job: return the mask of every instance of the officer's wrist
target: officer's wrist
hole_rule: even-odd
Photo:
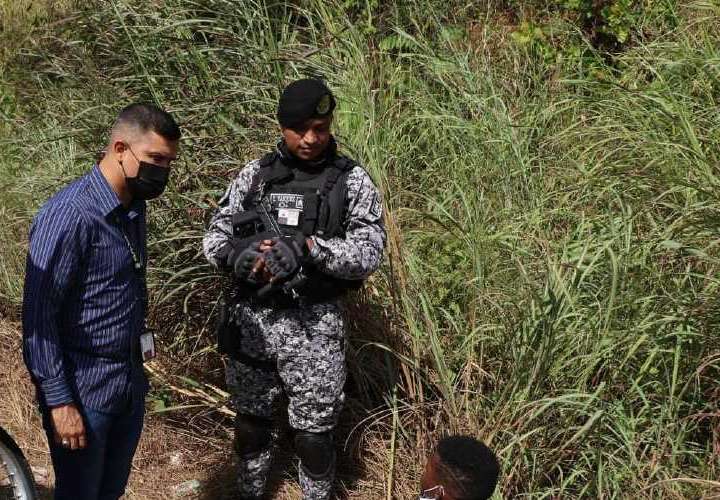
[[[309,259],[315,262],[317,262],[321,255],[322,251],[321,246],[317,244],[317,241],[314,236],[307,239],[313,243],[309,245]]]
[[[308,259],[310,255],[310,247],[308,244],[309,237],[308,239],[302,232],[297,232],[293,238],[292,241],[293,244],[298,257],[304,261]]]

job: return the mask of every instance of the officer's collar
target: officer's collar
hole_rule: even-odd
[[[282,163],[289,168],[311,169],[315,169],[326,166],[334,161],[337,155],[337,143],[332,135],[326,149],[319,159],[310,161],[298,159],[287,148],[287,146],[284,140],[280,140],[276,146],[277,152]]]
[[[330,165],[335,161],[337,153],[337,144],[332,136],[327,148],[322,157],[314,161],[307,161],[298,159],[288,151],[285,141],[281,140],[277,143],[275,154],[266,156],[260,163],[268,168],[263,168],[262,177],[264,182],[271,183],[279,182],[294,177],[294,170],[316,171]]]

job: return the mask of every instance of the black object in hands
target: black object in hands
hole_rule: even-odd
[[[305,245],[304,236],[301,235],[293,238],[286,238],[278,239],[270,249],[265,252],[265,260],[266,266],[273,276],[274,280],[284,280],[294,275],[300,270],[305,253],[303,248]]]
[[[232,251],[228,257],[228,263],[232,268],[236,277],[242,279],[253,282],[255,281],[251,275],[252,270],[259,258],[263,258],[263,254],[259,251],[260,242],[254,242],[244,249],[239,251],[236,249]]]

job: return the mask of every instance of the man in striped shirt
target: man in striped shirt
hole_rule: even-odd
[[[168,113],[151,104],[133,104],[122,110],[113,126],[104,157],[91,171],[56,194],[41,207],[34,220],[30,233],[23,306],[23,349],[24,359],[36,388],[56,477],[55,498],[73,500],[117,499],[124,493],[133,456],[141,433],[148,382],[142,367],[143,353],[150,349],[151,337],[143,331],[147,304],[146,287],[146,237],[145,200],[161,195],[167,182],[170,165],[176,158],[180,129]]]

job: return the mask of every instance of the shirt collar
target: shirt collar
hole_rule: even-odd
[[[119,208],[123,207],[122,203],[117,195],[113,190],[100,170],[99,166],[96,163],[89,175],[90,183],[94,197],[97,202],[102,214],[106,217]],[[142,213],[144,202],[140,200],[133,200],[127,210],[127,217],[132,220]]]

